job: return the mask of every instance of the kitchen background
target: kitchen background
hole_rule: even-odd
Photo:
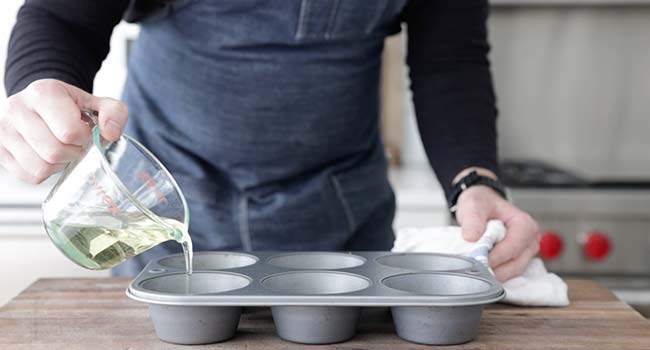
[[[511,187],[512,199],[539,219],[543,232],[541,255],[546,259],[549,268],[563,274],[596,278],[615,290],[618,295],[647,314],[650,308],[650,136],[650,0],[493,0],[489,29],[493,49],[491,55],[499,106],[499,146],[505,177]],[[384,137],[392,163],[391,176],[397,195],[398,209],[395,227],[445,225],[450,221],[442,192],[427,163],[415,124],[403,60],[405,35],[388,38],[384,58],[382,96],[382,122]],[[40,204],[53,184],[51,180],[39,186],[21,184],[0,170],[0,269],[3,280],[0,289],[0,306],[38,277],[78,276],[106,276],[107,272],[86,271],[68,261],[49,241],[41,225]],[[95,81],[95,94],[118,98],[125,78],[128,42],[137,38],[138,26],[122,23],[114,31],[111,51]],[[4,62],[8,38],[21,0],[4,0],[0,5],[0,61]]]

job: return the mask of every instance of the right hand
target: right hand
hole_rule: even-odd
[[[81,110],[93,110],[98,112],[99,125],[102,136],[109,141],[114,141],[119,138],[126,124],[128,113],[126,105],[115,99],[94,96],[76,87],[54,79],[36,80],[23,90],[7,98],[0,107],[0,165],[23,181],[34,184],[40,183],[53,174],[63,169],[68,163],[81,155],[83,145],[90,136],[90,128],[81,118]]]

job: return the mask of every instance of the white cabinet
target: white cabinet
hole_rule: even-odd
[[[3,281],[0,291],[0,305],[2,305],[37,279],[45,277],[99,277],[108,276],[108,271],[90,271],[77,266],[66,258],[50,241],[41,228],[41,232],[34,232],[34,234],[24,234],[9,236],[0,236],[0,275]]]
[[[397,231],[401,228],[412,227],[420,228],[424,227],[443,226],[449,225],[450,220],[449,215],[446,210],[441,210],[429,208],[399,208],[396,214],[393,226]]]
[[[397,211],[393,227],[397,230],[404,227],[420,227],[443,226],[449,225],[450,221],[449,213],[443,191],[430,168],[426,165],[409,167],[399,169],[391,170],[390,177],[396,196],[397,204]]]
[[[20,183],[7,174],[0,167],[0,279],[0,305],[5,303],[35,280],[42,277],[109,276],[108,271],[92,271],[81,268],[68,260],[50,241],[42,225],[40,205],[54,183],[54,179],[38,186],[32,186]],[[122,23],[114,30],[111,42],[111,52],[105,61],[95,80],[95,94],[119,98],[126,75],[126,40],[137,37],[138,26]],[[6,19],[0,22],[0,46],[6,49],[10,31],[15,20],[15,15],[22,1],[13,0],[0,4],[0,19]],[[6,50],[0,50],[0,60],[5,62]],[[0,70],[0,78],[4,71]]]
[[[0,278],[4,281],[0,285],[0,306],[37,279],[42,277],[83,276],[91,277],[108,276],[108,271],[92,271],[81,268],[70,261],[51,243],[42,225],[40,204],[52,186],[55,178],[39,186],[30,186],[19,182],[0,170]]]
[[[24,202],[11,204],[7,203],[7,189],[1,186],[4,195],[0,204],[0,278],[4,281],[0,285],[0,306],[6,302],[38,278],[51,277],[97,277],[108,276],[108,271],[92,271],[81,268],[70,261],[51,243],[41,223],[41,212],[39,203],[29,205]],[[0,176],[0,180],[5,180],[6,176]]]

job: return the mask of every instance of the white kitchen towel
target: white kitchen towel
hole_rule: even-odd
[[[505,237],[505,228],[499,220],[492,220],[488,223],[485,234],[476,242],[467,242],[462,237],[461,228],[457,226],[420,228],[407,228],[398,230],[392,252],[430,252],[463,255],[473,257],[484,264],[488,261],[484,258],[491,248]],[[522,274],[503,283],[506,295],[502,302],[518,305],[529,306],[569,306],[567,285],[556,275],[547,271],[541,259],[534,257]]]

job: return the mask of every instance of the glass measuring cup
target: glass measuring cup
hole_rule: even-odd
[[[186,201],[174,178],[155,156],[137,141],[126,135],[114,142],[109,142],[101,137],[94,112],[83,111],[82,120],[93,126],[91,139],[83,148],[84,152],[82,156],[68,165],[42,205],[44,225],[51,240],[68,258],[83,267],[90,269],[106,269],[159,244],[172,239],[184,243],[184,249],[191,251],[191,244],[187,230],[189,223],[189,213]]]

